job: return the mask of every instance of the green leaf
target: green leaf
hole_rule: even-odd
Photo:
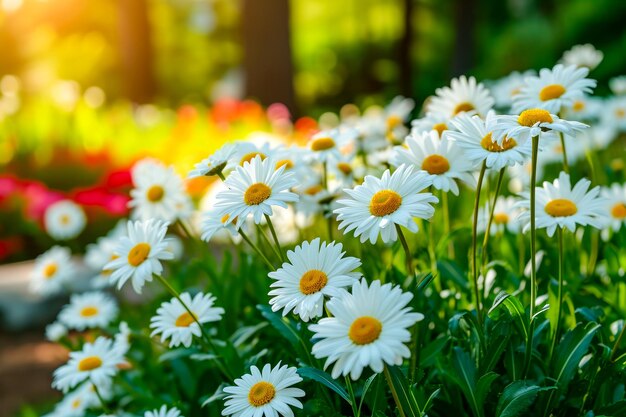
[[[225,383],[221,383],[217,389],[216,389],[215,393],[202,402],[201,407],[206,407],[204,406],[208,405],[213,402],[224,399],[228,394],[223,391],[223,388],[227,386]]]
[[[511,316],[518,331],[525,341],[528,339],[530,325],[523,306],[519,299],[503,291],[497,295],[491,308],[488,313],[489,317],[495,320],[499,317],[500,308],[505,308],[508,314]]]
[[[421,413],[415,396],[406,377],[400,368],[396,366],[391,367],[387,367],[389,374],[391,383],[398,397],[398,400],[403,410],[406,417],[421,417]]]
[[[447,336],[443,336],[436,339],[427,345],[422,348],[420,355],[420,367],[423,368],[432,365],[435,361],[438,356],[449,341],[451,339]]]
[[[437,268],[440,273],[442,278],[453,281],[456,285],[467,290],[469,287],[468,281],[462,269],[453,261],[445,259],[437,260]]]
[[[594,336],[597,331],[601,326],[599,324],[591,322],[586,324],[580,324],[565,334],[561,342],[556,349],[554,356],[553,367],[551,375],[555,380],[557,385],[561,390],[565,390],[573,377],[583,356],[585,355]]]
[[[536,385],[532,385],[524,381],[516,381],[506,386],[500,398],[496,410],[496,417],[516,417],[522,415],[528,415],[527,410],[535,401],[537,394],[541,391],[555,389],[552,387],[547,387],[543,388]]]
[[[303,378],[307,378],[319,382],[332,390],[343,398],[347,402],[351,405],[351,401],[347,391],[345,387],[331,377],[331,375],[321,370],[315,368],[309,367],[302,367],[297,370],[297,373]]]
[[[272,311],[269,305],[258,305],[257,307],[261,312],[261,313],[279,333],[300,351],[304,344],[297,329],[297,324],[295,321],[276,313]]]
[[[491,385],[498,376],[495,372],[489,372],[477,379],[475,364],[468,353],[464,352],[460,347],[453,348],[453,364],[456,375],[455,381],[460,387],[468,402],[473,413],[477,417],[484,417],[484,409],[483,404]]]
[[[177,359],[179,359],[192,356],[192,355],[200,353],[199,349],[193,348],[179,348],[177,349],[171,350],[164,353],[158,358],[159,362],[171,361]]]

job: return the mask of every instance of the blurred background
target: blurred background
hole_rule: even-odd
[[[0,265],[0,362],[0,416],[39,415],[25,404],[50,399],[50,374],[66,354],[43,341],[43,325],[55,314],[62,300],[42,302],[27,295],[23,282],[29,264],[14,262],[32,260],[55,242],[42,231],[42,215],[50,204],[68,197],[85,208],[90,223],[73,248],[77,252],[111,228],[127,211],[128,191],[131,186],[129,168],[139,157],[154,156],[174,165],[183,173],[226,141],[255,136],[280,136],[291,141],[303,141],[322,123],[332,123],[334,114],[387,103],[397,94],[415,99],[417,115],[421,104],[436,88],[449,84],[450,78],[464,73],[484,80],[501,78],[511,72],[554,66],[564,51],[577,44],[590,43],[604,53],[604,59],[592,76],[598,80],[597,95],[607,95],[609,78],[626,74],[626,1],[616,0],[141,0],[0,0]],[[203,179],[186,183],[192,195],[200,195],[209,184]]]

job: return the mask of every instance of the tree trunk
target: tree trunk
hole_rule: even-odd
[[[413,80],[415,76],[411,53],[414,33],[412,24],[414,8],[414,0],[404,0],[404,31],[399,46],[399,59],[400,71],[399,90],[402,95],[406,97],[413,97]]]
[[[148,17],[147,0],[118,0],[119,10],[120,43],[122,76],[122,87],[126,97],[136,103],[146,103],[153,99],[155,92],[155,81],[153,71],[153,54],[150,36],[150,25]]]
[[[293,70],[290,40],[290,27],[289,0],[243,0],[242,23],[244,56],[243,60],[246,83],[246,96],[259,100],[262,104],[267,105],[278,102],[283,103],[294,113],[295,107],[293,81]]]
[[[453,68],[453,75],[458,76],[466,73],[472,68],[474,47],[474,31],[476,15],[475,16],[476,6],[476,0],[456,0],[454,6],[455,28],[456,26]]]

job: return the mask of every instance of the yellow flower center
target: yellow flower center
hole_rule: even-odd
[[[427,172],[432,175],[438,175],[442,174],[446,172],[450,169],[449,161],[444,157],[440,155],[434,154],[425,158],[422,164],[421,168]]]
[[[496,213],[495,212],[493,221],[497,224],[507,224],[509,221],[509,216],[505,213]]]
[[[60,216],[59,220],[62,225],[67,225],[69,224],[71,219],[69,218],[71,217],[66,214],[64,214]]]
[[[149,244],[145,242],[142,242],[137,244],[129,251],[128,256],[128,262],[131,266],[136,267],[142,263],[148,258],[151,248]]]
[[[276,394],[276,391],[274,385],[270,383],[264,381],[260,381],[252,386],[249,392],[248,396],[248,400],[251,405],[255,407],[260,407],[272,401]]]
[[[314,151],[321,151],[330,149],[334,147],[335,146],[335,142],[332,138],[328,137],[321,137],[323,138],[318,138],[313,140],[311,144],[311,149]]]
[[[387,119],[387,130],[391,130],[398,126],[402,124],[403,122],[402,118],[396,115],[390,115]]]
[[[341,162],[337,164],[337,168],[345,175],[349,175],[352,173],[352,169],[351,165],[345,162]]]
[[[585,103],[582,101],[579,100],[574,102],[572,108],[573,110],[578,112],[584,110],[585,108]]]
[[[225,224],[228,220],[230,217],[230,215],[228,214],[226,214],[220,219],[221,223]]]
[[[48,279],[52,278],[56,273],[58,269],[57,265],[54,263],[50,263],[44,268],[43,273],[45,278]]]
[[[449,129],[445,123],[438,123],[434,125],[432,129],[438,132],[439,137],[441,138],[444,131]]]
[[[369,209],[372,215],[380,217],[394,213],[402,205],[402,197],[396,192],[392,190],[380,190],[374,194],[370,202]]]
[[[498,143],[492,140],[492,133],[488,133],[481,141],[481,146],[486,150],[490,152],[495,152],[499,153],[510,149],[516,146],[517,144],[515,140],[511,138],[505,137],[502,143],[502,145],[498,145]]]
[[[285,166],[285,170],[287,170],[293,168],[294,164],[291,160],[287,159],[282,159],[284,160],[280,160],[276,163],[275,168],[277,170],[283,166]]]
[[[626,110],[621,108],[619,108],[615,110],[615,114],[617,118],[624,118],[626,115]]]
[[[462,112],[468,112],[474,110],[475,108],[471,103],[467,102],[462,102],[455,107],[453,114],[456,115]]]
[[[245,162],[249,162],[257,156],[260,156],[261,161],[266,159],[266,155],[260,152],[252,152],[243,156],[240,161],[240,166],[243,166]]]
[[[554,199],[547,203],[545,207],[545,212],[553,217],[565,217],[573,215],[577,213],[577,208],[575,204],[571,200],[565,199]]]
[[[519,115],[518,119],[518,123],[524,126],[531,127],[538,123],[552,123],[553,119],[548,111],[541,109],[530,109],[524,111]]]
[[[72,403],[71,405],[73,409],[77,409],[81,404],[81,403],[80,399],[75,399]]]
[[[312,196],[317,194],[323,190],[323,187],[320,185],[314,185],[312,186],[307,188],[304,192],[306,194]]]
[[[542,88],[539,94],[540,100],[545,101],[556,99],[562,96],[566,91],[565,87],[559,84],[552,84]]]
[[[612,207],[611,211],[611,215],[615,218],[619,219],[623,219],[626,218],[626,204],[622,203],[617,203]]]
[[[188,327],[193,323],[195,322],[195,318],[188,312],[186,311],[180,315],[176,320],[175,322],[175,326],[180,327]]]
[[[371,343],[378,339],[382,330],[382,323],[376,318],[368,316],[362,316],[355,320],[350,327],[349,332],[349,337],[355,345],[366,345]]]
[[[314,269],[308,271],[303,274],[301,278],[299,283],[300,289],[303,294],[308,295],[318,292],[325,287],[328,281],[327,275],[322,271]]]
[[[148,201],[155,203],[161,201],[164,195],[164,188],[158,185],[154,185],[149,188],[146,194]]]
[[[81,371],[90,371],[94,369],[98,368],[102,365],[102,361],[100,357],[96,356],[89,356],[79,361],[78,366],[78,370]]]
[[[84,317],[90,317],[94,316],[98,314],[98,308],[92,306],[88,306],[88,307],[83,308],[80,313],[81,316]]]
[[[259,205],[270,197],[272,191],[270,187],[263,183],[255,183],[250,186],[244,193],[244,202],[248,205]]]

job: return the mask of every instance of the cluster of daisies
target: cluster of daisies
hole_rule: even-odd
[[[312,353],[335,378],[342,376],[357,380],[366,372],[383,373],[387,366],[401,365],[412,353],[408,346],[417,323],[426,318],[412,307],[413,294],[402,285],[381,282],[361,274],[362,260],[347,254],[341,241],[351,235],[369,244],[401,242],[405,252],[407,277],[416,276],[410,239],[434,217],[437,205],[457,196],[475,198],[477,210],[465,218],[473,222],[475,232],[496,236],[539,227],[552,236],[558,228],[573,231],[580,225],[601,229],[606,240],[626,223],[626,184],[592,188],[589,179],[572,180],[567,169],[586,153],[609,146],[626,128],[626,78],[617,78],[610,84],[616,95],[606,100],[590,96],[597,83],[587,76],[603,57],[585,45],[566,53],[561,63],[539,72],[516,73],[486,85],[471,77],[458,77],[428,100],[416,120],[410,120],[414,100],[398,97],[385,108],[370,108],[361,114],[352,106],[343,107],[340,117],[328,118],[305,146],[284,143],[275,137],[229,143],[196,164],[187,177],[215,177],[205,197],[197,205],[186,192],[185,181],[172,168],[152,159],[143,160],[133,168],[132,217],[87,248],[84,264],[79,264],[65,247],[54,247],[37,259],[32,281],[32,290],[42,295],[62,294],[79,273],[91,275],[89,291],[74,295],[47,330],[50,340],[67,341],[72,332],[105,328],[105,335],[76,347],[68,361],[55,372],[53,386],[67,394],[50,416],[82,416],[87,408],[101,409],[112,415],[125,415],[124,410],[107,410],[115,393],[115,376],[127,368],[130,330],[125,322],[117,323],[119,308],[107,287],[141,294],[146,285],[159,285],[171,294],[145,324],[154,340],[171,347],[212,346],[213,324],[220,321],[228,307],[209,292],[177,292],[169,281],[167,264],[184,259],[183,240],[237,244],[249,249],[267,269],[267,293],[272,311],[300,319],[313,334]],[[294,366],[280,363],[253,367],[222,390],[225,399],[222,415],[244,416],[294,416],[293,408],[302,408],[303,390],[296,387],[302,380]],[[46,228],[59,241],[79,235],[86,222],[84,213],[70,202],[60,202],[46,212]],[[538,187],[533,182],[550,162],[564,166],[557,178]],[[302,243],[299,232],[316,223],[328,226],[323,236]],[[145,417],[180,417],[182,411],[168,403],[158,410],[145,410]],[[498,183],[494,197],[481,206],[480,192],[486,183]],[[508,193],[500,188],[507,177]]]

